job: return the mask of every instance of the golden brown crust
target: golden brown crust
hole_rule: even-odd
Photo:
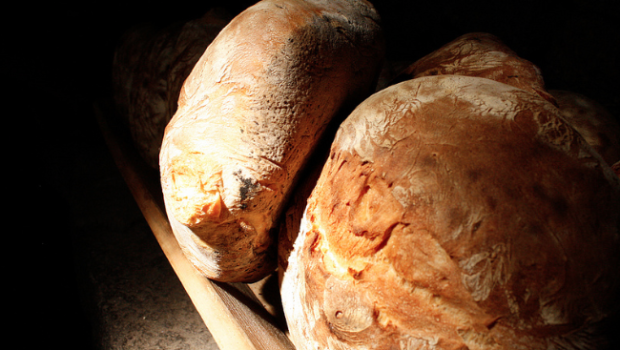
[[[603,158],[610,165],[620,160],[620,123],[601,105],[595,101],[581,94],[563,90],[551,90],[550,92],[557,101],[561,116],[579,132],[585,139]]]
[[[176,110],[179,93],[183,82],[206,48],[231,18],[224,10],[212,9],[197,19],[182,23],[174,23],[160,28],[154,25],[143,25],[135,27],[124,34],[114,54],[113,69],[114,99],[119,112],[126,121],[137,149],[146,162],[153,168],[158,169],[159,152],[165,128]]]
[[[449,75],[413,79],[382,90],[366,100],[342,123],[329,157],[310,199],[284,276],[282,298],[292,338],[298,349],[356,349],[360,343],[370,349],[461,349],[597,349],[599,325],[617,306],[620,236],[620,180],[574,129],[561,120],[557,108],[537,95],[487,79]]]
[[[178,239],[188,245],[185,250],[198,252],[193,258],[198,269],[210,278],[229,281],[248,281],[260,278],[275,268],[275,251],[272,232],[300,169],[334,115],[346,105],[356,103],[372,92],[383,56],[383,41],[375,10],[366,1],[318,1],[273,0],[259,2],[233,19],[207,49],[184,84],[179,99],[179,108],[166,130],[160,160],[162,185],[169,215],[189,229],[182,231],[190,236]]]
[[[448,43],[431,53],[421,58],[402,71],[399,77],[395,78],[397,82],[419,77],[438,75],[460,75],[480,77],[494,80],[535,93],[555,104],[554,98],[545,89],[545,85],[540,69],[531,62],[520,57],[497,37],[488,33],[476,32],[463,35]]]

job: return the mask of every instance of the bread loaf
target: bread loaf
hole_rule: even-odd
[[[448,75],[423,77],[396,84],[372,95],[355,109],[339,129],[328,160],[309,199],[282,284],[282,300],[290,333],[297,349],[414,349],[457,350],[557,349],[572,350],[600,349],[605,340],[601,330],[618,307],[617,298],[620,281],[620,180],[602,158],[560,116],[557,108],[539,95],[492,80],[476,77]]]
[[[560,109],[561,116],[579,132],[585,139],[603,158],[610,165],[620,161],[620,123],[601,105],[592,99],[578,93],[562,90],[549,90],[550,94],[554,96]]]
[[[378,15],[370,3],[365,1],[345,0],[338,1],[264,0],[245,10],[229,23],[207,49],[182,87],[178,109],[166,129],[160,155],[160,169],[162,188],[169,218],[176,228],[175,233],[185,254],[206,277],[223,281],[251,281],[261,278],[274,269],[276,264],[276,249],[273,238],[282,209],[304,164],[328,125],[339,112],[357,104],[372,92],[382,63],[384,46]]]
[[[545,90],[545,83],[540,69],[533,63],[520,57],[497,37],[489,33],[475,32],[463,35],[448,43],[431,53],[419,59],[402,71],[395,81],[399,82],[418,77],[437,75],[460,75],[481,77],[491,79],[535,93],[555,104],[554,98]]]
[[[552,103],[556,103],[554,97],[544,89],[544,81],[540,71],[534,64],[521,58],[498,38],[490,33],[475,32],[463,35],[433,52],[419,59],[413,63],[402,61],[397,62],[385,61],[376,91],[396,83],[425,76],[446,75],[453,75],[472,76],[490,79],[511,85],[539,95]],[[282,224],[279,241],[279,264],[280,278],[282,272],[286,270],[288,256],[292,248],[305,207],[306,201],[319,175],[320,169],[314,169],[315,174],[309,175],[297,191],[295,195],[287,209],[285,220]]]
[[[183,82],[206,48],[232,17],[222,9],[212,9],[199,18],[185,22],[177,22],[165,25],[145,24],[134,27],[124,33],[115,51],[113,59],[113,79],[114,101],[121,115],[127,123],[135,145],[140,154],[151,167],[158,169],[160,148],[165,128],[176,110],[180,90]]]

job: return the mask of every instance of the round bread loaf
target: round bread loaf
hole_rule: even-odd
[[[558,109],[539,95],[485,78],[447,75],[418,78],[397,84],[376,93],[359,105],[340,127],[329,156],[310,198],[283,278],[281,296],[290,333],[297,349],[392,349],[475,350],[558,349],[571,350],[602,349],[606,322],[618,309],[617,297],[620,283],[620,179],[582,137],[560,117]]]
[[[161,182],[168,215],[182,249],[193,264],[207,277],[223,281],[254,281],[274,270],[276,263],[276,249],[273,235],[283,206],[304,164],[330,122],[341,111],[349,111],[373,91],[384,55],[384,43],[377,13],[369,2],[354,0],[330,1],[264,0],[245,10],[229,23],[207,49],[183,85],[176,114],[167,126],[160,155]]]
[[[113,59],[113,80],[114,98],[118,111],[127,123],[136,148],[147,164],[158,170],[160,148],[163,138],[164,130],[177,108],[177,102],[182,84],[206,48],[231,18],[224,10],[212,9],[199,18],[185,22],[177,22],[162,27],[152,24],[145,24],[129,29],[122,37],[115,51]]]
[[[556,100],[562,117],[578,131],[585,139],[603,158],[610,165],[620,161],[620,123],[601,105],[595,101],[581,94],[569,91],[561,90],[551,90],[550,92]]]
[[[539,69],[532,63],[521,58],[498,38],[490,33],[475,32],[463,35],[413,63],[399,62],[385,62],[377,88],[379,90],[396,83],[425,76],[448,75],[472,76],[490,79],[523,89],[536,94],[551,102],[556,104],[555,98],[544,89],[544,81]],[[320,173],[321,167],[310,172],[298,187],[287,209],[284,221],[281,226],[278,244],[278,262],[280,279],[287,266],[287,260],[294,242],[307,200]]]

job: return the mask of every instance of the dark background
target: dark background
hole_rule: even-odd
[[[98,174],[119,181],[120,177],[106,149],[93,115],[93,102],[110,96],[110,65],[114,46],[120,34],[132,25],[144,21],[168,22],[195,18],[218,4],[236,14],[255,1],[179,1],[157,2],[130,0],[71,4],[51,2],[43,5],[18,4],[17,9],[6,11],[5,16],[9,27],[3,35],[5,64],[8,86],[5,140],[11,179],[7,184],[11,208],[7,223],[19,221],[19,231],[7,229],[5,245],[10,296],[9,304],[21,306],[14,319],[14,329],[28,328],[33,335],[26,341],[41,344],[62,344],[66,348],[88,348],[94,320],[82,301],[84,292],[80,288],[80,261],[75,258],[74,227],[91,214],[86,209],[120,211],[117,198],[91,198],[81,195],[80,186],[89,186],[92,177]],[[618,87],[620,56],[619,30],[620,12],[615,9],[612,1],[495,1],[493,5],[476,2],[435,0],[431,1],[376,1],[375,5],[382,17],[388,44],[388,59],[414,61],[464,33],[482,31],[495,34],[522,57],[541,67],[548,88],[575,91],[595,99],[616,116],[620,115],[620,92]],[[130,196],[121,195],[127,210],[137,212]],[[96,207],[86,205],[86,201],[101,201]]]

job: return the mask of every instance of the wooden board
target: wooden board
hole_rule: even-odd
[[[207,327],[221,350],[266,350],[295,349],[286,334],[276,302],[269,301],[273,296],[261,295],[267,283],[268,279],[250,285],[242,283],[224,283],[212,281],[200,275],[183,254],[174,236],[174,224],[169,221],[165,211],[157,171],[148,167],[139,156],[130,139],[128,131],[122,126],[110,103],[100,102],[94,106],[99,126],[117,166],[158,242]]]

